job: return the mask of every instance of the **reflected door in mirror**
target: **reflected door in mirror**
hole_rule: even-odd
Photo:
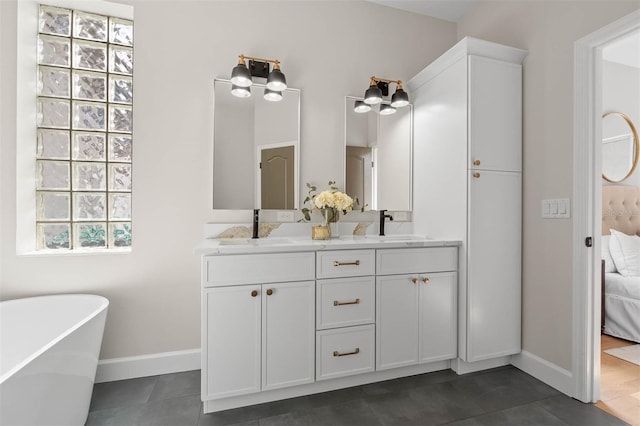
[[[372,169],[373,164],[372,159],[372,149],[364,147],[346,146],[346,181],[345,190],[351,197],[358,200],[358,208],[370,209],[373,204],[371,197],[372,195],[373,176]]]
[[[260,204],[262,209],[294,209],[294,145],[289,146],[261,149],[260,176],[261,199]]]

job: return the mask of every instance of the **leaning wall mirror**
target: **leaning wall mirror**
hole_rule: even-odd
[[[364,211],[385,209],[393,211],[412,211],[412,130],[413,108],[410,104],[403,108],[396,108],[394,113],[386,114],[384,110],[390,106],[386,103],[374,106],[368,112],[360,113],[355,111],[356,102],[361,105],[362,98],[346,96],[345,103],[345,190],[349,195],[358,199],[360,208],[364,207]]]
[[[215,79],[214,87],[213,209],[270,209],[285,210],[298,208],[298,201],[300,138],[300,90],[288,88],[282,92],[282,98],[278,103],[264,99],[265,86],[254,83],[250,88],[251,96],[241,98],[231,94],[232,84],[229,80]]]
[[[638,164],[639,152],[640,151],[637,131],[631,119],[626,115],[620,112],[610,112],[603,114],[602,131],[602,176],[606,181],[614,183],[623,181],[632,175]]]

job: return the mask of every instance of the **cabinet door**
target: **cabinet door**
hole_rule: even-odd
[[[315,287],[313,281],[271,284],[262,285],[262,334],[263,338],[262,359],[262,389],[267,390],[314,382],[315,357]]]
[[[482,171],[476,172],[470,171],[469,188],[467,283],[467,361],[471,362],[520,352],[521,312],[521,174],[515,173]],[[473,173],[480,173],[477,178]]]
[[[421,348],[420,357],[421,363],[457,358],[457,275],[454,271],[444,273],[437,273],[421,274],[420,279],[420,344]]]
[[[222,398],[256,392],[260,391],[261,317],[260,286],[248,285],[204,289],[203,306],[204,323],[202,347],[205,366],[202,373],[203,392],[209,399]]]
[[[476,169],[510,171],[522,171],[522,143],[521,139],[522,129],[522,80],[521,65],[475,56],[469,56],[469,169]]]
[[[376,277],[376,370],[381,370],[417,364],[419,353],[419,299],[418,275],[395,275]]]

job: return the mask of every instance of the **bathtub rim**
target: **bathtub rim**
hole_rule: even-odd
[[[110,303],[106,297],[94,294],[84,293],[70,293],[66,294],[56,294],[33,296],[6,300],[0,301],[0,305],[6,303],[17,303],[35,299],[53,298],[78,297],[101,300],[99,306],[63,332],[18,363],[0,376],[0,385],[9,379],[15,374],[31,362],[54,346],[59,342],[96,317],[102,313],[107,311]]]

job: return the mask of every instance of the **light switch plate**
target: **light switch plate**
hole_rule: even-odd
[[[541,218],[570,218],[570,199],[546,199],[542,200],[541,211]]]

